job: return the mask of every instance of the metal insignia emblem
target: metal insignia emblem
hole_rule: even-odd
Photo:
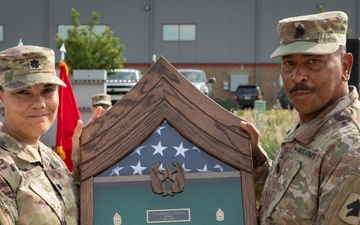
[[[33,68],[36,69],[40,67],[40,62],[38,60],[34,59],[30,61],[30,65],[32,69]]]
[[[122,223],[122,221],[121,216],[117,213],[116,213],[113,218],[114,224],[115,225],[121,225]]]
[[[171,170],[168,165],[166,165],[164,170],[159,170],[159,166],[161,165],[161,162],[156,163],[150,171],[150,176],[151,186],[154,193],[162,194],[164,196],[168,195],[173,196],[175,192],[176,193],[182,192],[184,188],[185,180],[185,172],[183,168],[177,162],[173,161],[172,162],[175,167],[175,170]],[[170,180],[171,184],[171,189],[169,190],[166,189],[166,185],[165,182]]]
[[[299,38],[304,36],[305,34],[305,25],[300,23],[296,25],[295,33],[294,38]]]
[[[223,221],[224,219],[224,212],[219,208],[217,212],[216,213],[216,220],[219,221]]]

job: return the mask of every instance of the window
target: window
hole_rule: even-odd
[[[67,37],[67,30],[70,29],[71,29],[75,26],[71,25],[58,25],[58,33],[62,39],[63,38],[66,39]],[[107,26],[105,25],[94,25],[94,29],[95,33],[100,34],[105,30]],[[85,28],[88,26],[86,25],[80,25],[79,27],[80,29]]]
[[[196,39],[196,25],[192,24],[164,24],[163,27],[163,40],[166,41],[195,41]]]
[[[0,25],[0,41],[3,41],[4,39],[4,26],[2,25]]]

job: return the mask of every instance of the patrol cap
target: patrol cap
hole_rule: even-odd
[[[110,105],[112,105],[111,100],[111,96],[106,94],[97,94],[92,97],[92,104],[93,106],[101,104]]]
[[[54,51],[48,48],[37,46],[27,45],[23,45],[10,48],[0,52],[0,85],[6,90],[10,91],[32,86],[41,83],[49,83],[59,85],[66,87],[66,84],[56,75]]]
[[[319,55],[332,53],[336,51],[340,45],[346,45],[346,38],[348,22],[348,18],[346,14],[340,11],[329,11],[329,12],[293,17],[280,20],[277,26],[277,32],[280,39],[280,47],[278,48],[272,53],[271,58],[292,54],[315,54]]]

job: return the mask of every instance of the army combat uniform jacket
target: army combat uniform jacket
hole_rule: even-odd
[[[358,100],[358,94],[355,88],[350,87],[350,93],[325,109],[313,120],[301,125],[297,124],[289,131],[273,164],[267,177],[260,202],[260,224],[323,224],[327,225],[360,224],[360,121],[360,104]]]
[[[78,224],[78,217],[79,203],[77,189],[71,174],[68,170],[65,164],[56,153],[41,143],[37,146],[23,145],[8,135],[0,132],[0,217],[1,225],[24,225],[28,224],[45,225],[73,225]]]

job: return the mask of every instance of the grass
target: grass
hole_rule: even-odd
[[[252,123],[256,126],[260,133],[260,142],[265,151],[268,153],[269,157],[273,159],[281,144],[286,135],[286,131],[291,128],[294,123],[298,121],[298,114],[296,110],[284,110],[277,106],[273,106],[272,109],[261,112],[257,110],[233,110],[234,114]]]

